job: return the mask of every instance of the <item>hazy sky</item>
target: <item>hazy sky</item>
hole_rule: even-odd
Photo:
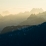
[[[10,12],[11,13],[15,13],[15,14],[20,12],[29,11],[33,8],[43,8],[43,10],[46,10],[46,0],[0,0],[0,14],[1,12],[5,13],[7,10],[8,14]]]

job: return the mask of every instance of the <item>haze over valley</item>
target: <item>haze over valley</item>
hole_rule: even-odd
[[[0,0],[0,46],[46,46],[46,0]]]
[[[25,25],[27,24],[27,25],[34,25],[35,24],[36,25],[36,24],[39,24],[46,21],[46,16],[45,16],[46,14],[45,14],[46,12],[44,13],[44,10],[42,8],[34,8],[30,12],[28,12],[27,11],[23,13],[15,14],[14,16],[13,14],[10,14],[6,16],[3,16],[0,14],[0,30],[2,30],[4,27],[6,27],[6,26],[17,26],[17,25],[21,25],[20,23],[22,23]],[[44,14],[42,15],[42,14]],[[43,16],[44,15],[44,17]],[[28,18],[30,18],[28,19]],[[29,23],[31,23],[29,24]],[[42,17],[41,17],[42,16]],[[45,19],[45,20],[44,19]],[[25,22],[24,21],[25,21]],[[26,21],[27,21],[27,22]],[[24,22],[24,23],[23,22]],[[26,22],[26,23],[25,22]],[[25,23],[25,24],[24,23]],[[28,24],[27,23],[28,23]]]

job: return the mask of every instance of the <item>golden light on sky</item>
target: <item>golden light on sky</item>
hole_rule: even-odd
[[[0,0],[0,13],[3,14],[4,14],[5,10],[6,11],[11,14],[16,14],[20,12],[29,11],[33,8],[41,8],[46,11],[46,0]]]

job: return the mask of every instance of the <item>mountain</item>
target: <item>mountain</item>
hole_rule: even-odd
[[[37,16],[44,18],[46,21],[46,11],[42,13],[39,13]]]
[[[25,16],[19,15],[8,15],[10,16],[5,16],[0,19],[0,29],[1,31],[4,27],[9,26],[15,26],[24,21],[25,20],[27,19],[23,17]],[[20,16],[21,16],[21,17],[20,18]]]
[[[0,46],[46,46],[46,22],[43,23],[39,25],[30,26],[26,28],[25,28],[22,29],[22,27],[20,31],[19,29],[8,33],[2,34],[0,34]]]
[[[2,26],[6,26],[6,27],[3,28],[3,30],[1,31],[1,33],[6,33],[6,32],[10,32],[19,29],[19,28],[22,28],[26,26],[32,26],[32,25],[37,25],[40,24],[46,21],[44,18],[40,17],[38,15],[32,14],[27,18],[28,19],[19,24],[17,26],[15,26],[16,25],[16,23],[14,23],[14,21],[16,22],[14,18],[15,16],[14,17],[12,15],[14,21],[10,21],[10,18],[8,17],[9,20],[5,22],[9,23],[9,25],[5,23],[4,23],[5,25]],[[12,24],[14,24],[13,26]],[[12,20],[12,17],[11,20]],[[17,18],[16,18],[17,19]],[[19,19],[18,19],[19,20]],[[10,25],[11,24],[11,25]],[[7,26],[6,25],[7,25]]]
[[[3,17],[0,13],[0,19],[3,18]]]
[[[45,11],[41,8],[34,8],[29,12],[32,14],[38,14],[43,12]]]
[[[46,21],[45,19],[34,14],[32,14],[27,18],[28,19],[23,22],[19,24],[21,25],[37,25],[42,23]]]
[[[1,32],[1,34],[11,32],[19,29],[20,31],[22,27],[22,29],[25,28],[26,28],[30,26],[31,25],[27,25],[19,26],[21,25],[17,26],[8,26],[4,28]]]
[[[0,30],[1,32],[3,28],[9,26],[15,26],[19,25],[19,24],[27,19],[32,13],[33,12],[30,12],[26,11],[26,12],[13,15],[12,14],[8,15],[5,16],[0,19]],[[9,11],[5,11],[3,12],[7,14],[8,12]],[[36,13],[37,9],[34,8]],[[42,11],[39,10],[41,14]],[[31,9],[31,11],[32,11],[32,10]],[[41,19],[41,21],[42,21],[42,20]]]

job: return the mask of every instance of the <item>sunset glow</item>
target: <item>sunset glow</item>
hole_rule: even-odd
[[[32,8],[41,8],[46,11],[46,0],[0,0],[0,14],[4,14],[5,16],[5,11],[9,12],[6,14],[16,14],[20,12],[31,11]]]

